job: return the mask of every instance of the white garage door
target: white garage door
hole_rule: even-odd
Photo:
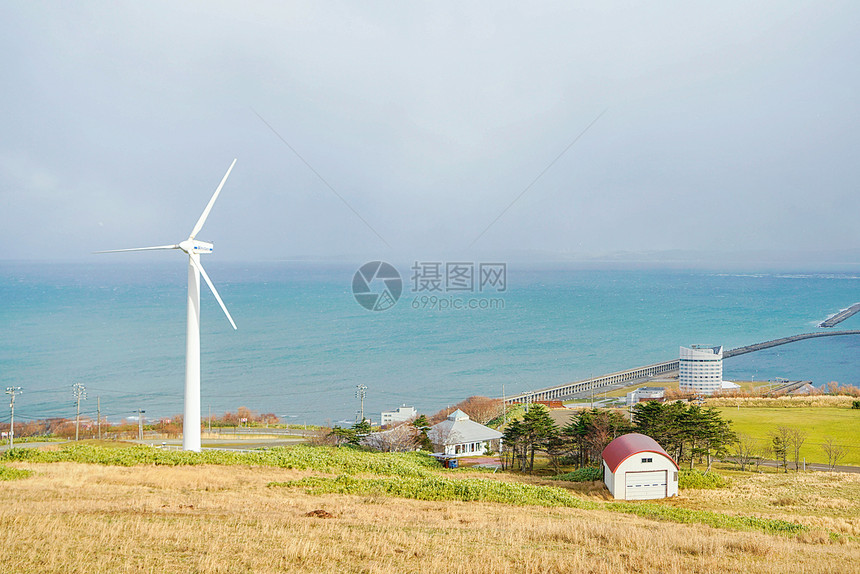
[[[625,475],[626,482],[625,497],[628,500],[637,500],[661,498],[666,497],[667,489],[667,470],[660,471],[634,472],[627,472]]]

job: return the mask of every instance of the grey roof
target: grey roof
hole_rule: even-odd
[[[433,443],[441,442],[447,445],[487,441],[502,438],[502,433],[471,420],[467,414],[458,409],[449,415],[447,419],[433,426],[428,432],[428,436]]]

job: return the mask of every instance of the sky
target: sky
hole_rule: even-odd
[[[233,158],[239,159],[199,238],[216,242],[216,257],[225,261],[301,259],[427,259],[488,254],[549,258],[657,258],[692,252],[692,258],[778,257],[797,262],[837,261],[860,267],[860,240],[857,230],[860,135],[860,5],[856,2],[251,2],[12,2],[0,6],[3,128],[0,132],[0,259],[93,260],[95,250],[177,243],[186,238]]]

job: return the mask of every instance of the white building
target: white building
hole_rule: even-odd
[[[411,420],[417,416],[416,408],[403,405],[395,411],[386,412],[382,412],[380,422],[381,426],[391,425],[395,423],[404,422]]]
[[[694,345],[689,348],[680,346],[679,375],[679,390],[709,395],[722,389],[722,364],[723,350],[722,346],[711,347]]]
[[[469,417],[465,412],[457,409],[448,416],[446,420],[434,425],[428,432],[428,437],[434,447],[434,455],[448,457],[474,456],[485,454],[494,441],[500,441],[502,433],[473,421]],[[498,443],[495,447],[498,451]]]
[[[632,406],[642,401],[653,400],[662,401],[665,396],[665,387],[642,387],[630,392],[626,394],[626,406]]]
[[[640,500],[672,497],[678,494],[678,465],[653,438],[637,433],[629,433],[613,440],[602,452],[604,471],[604,482],[615,499]]]
[[[721,389],[723,392],[732,391],[736,391],[741,389],[741,386],[733,382],[729,381],[722,381],[721,385]]]

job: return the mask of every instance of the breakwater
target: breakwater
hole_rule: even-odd
[[[570,398],[574,396],[605,389],[614,386],[626,386],[646,381],[656,376],[669,374],[678,370],[679,359],[672,360],[622,371],[578,381],[513,395],[504,399],[506,403],[513,403],[554,400]],[[860,335],[860,330],[844,330],[840,331],[817,332],[800,334],[749,345],[725,351],[723,355],[723,359],[812,338],[833,336]]]
[[[855,304],[846,309],[843,310],[819,324],[819,327],[826,328],[830,328],[847,319],[860,311],[860,303],[855,303]]]

